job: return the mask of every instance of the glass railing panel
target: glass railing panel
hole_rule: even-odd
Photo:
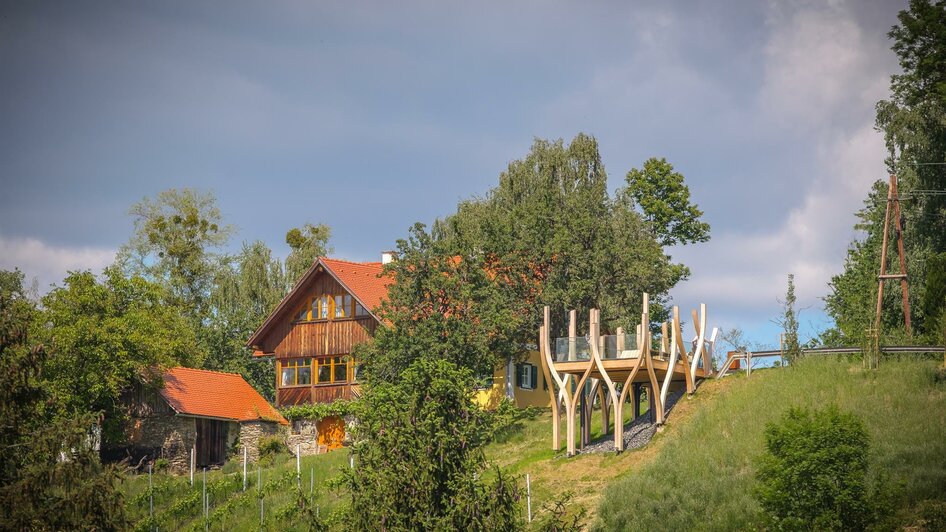
[[[587,338],[581,337],[572,338],[564,337],[555,339],[555,362],[577,361],[590,360],[590,346]]]

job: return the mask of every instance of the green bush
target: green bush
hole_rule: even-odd
[[[169,466],[169,461],[165,458],[159,458],[154,461],[153,466],[153,472],[162,472],[167,470]]]
[[[277,436],[264,436],[259,439],[258,447],[259,449],[259,460],[261,464],[267,465],[271,465],[275,460],[278,455],[285,452],[287,448],[283,441]]]
[[[782,530],[863,530],[871,521],[867,476],[869,437],[862,421],[852,414],[840,412],[835,405],[821,410],[792,407],[779,422],[768,424],[764,434],[766,450],[758,461],[756,495],[772,528]]]

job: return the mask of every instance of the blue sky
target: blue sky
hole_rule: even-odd
[[[671,251],[694,271],[691,279],[671,292],[685,311],[707,302],[712,324],[743,327],[756,342],[772,345],[787,272],[795,273],[805,336],[826,326],[820,300],[830,276],[840,270],[856,212],[872,181],[885,178],[883,138],[873,129],[874,103],[888,95],[889,76],[898,68],[885,34],[906,2],[822,2],[395,2],[140,2],[4,2],[0,14],[0,268],[21,267],[44,290],[71,269],[101,269],[131,234],[130,204],[170,187],[191,187],[215,192],[226,219],[239,229],[233,245],[260,238],[283,256],[285,230],[309,222],[330,224],[336,257],[374,261],[415,223],[450,214],[459,200],[486,193],[509,162],[526,154],[534,138],[571,138],[580,131],[597,136],[612,189],[620,186],[627,171],[652,156],[664,156],[682,172],[713,230],[711,242]]]

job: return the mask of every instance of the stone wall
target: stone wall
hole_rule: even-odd
[[[291,426],[286,443],[293,454],[298,444],[300,453],[305,456],[318,454],[318,434],[317,421],[313,419],[303,419],[291,421]]]
[[[279,436],[284,442],[286,439],[286,429],[283,425],[273,422],[256,420],[244,422],[240,424],[239,440],[241,447],[246,448],[249,461],[254,462],[258,461],[259,457],[259,441],[261,437],[268,436]]]
[[[196,426],[194,418],[177,416],[172,414],[164,414],[132,419],[128,428],[128,445],[122,450],[136,462],[144,455],[150,459],[163,458],[168,460],[170,470],[177,473],[189,472],[191,451],[196,441]]]

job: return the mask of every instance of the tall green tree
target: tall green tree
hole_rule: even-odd
[[[45,383],[48,356],[46,347],[31,340],[30,331],[38,312],[23,288],[21,271],[0,271],[0,420],[0,527],[10,530],[124,530],[129,526],[121,494],[116,485],[121,480],[115,469],[101,464],[89,438],[89,430],[97,421],[95,413],[87,412],[58,418],[47,405],[55,400]]]
[[[214,195],[186,188],[161,191],[155,198],[146,198],[132,206],[129,212],[134,218],[135,229],[130,241],[119,251],[119,259],[128,273],[140,275],[168,287],[176,305],[184,308],[196,323],[200,324],[210,313],[208,300],[219,259],[219,249],[225,245],[233,231],[233,227],[224,224]]]
[[[456,255],[449,243],[430,234],[422,224],[415,224],[407,240],[398,240],[398,259],[386,266],[385,273],[394,279],[380,312],[387,325],[377,331],[373,342],[359,346],[357,355],[364,363],[369,380],[396,382],[404,370],[418,359],[447,360],[478,375],[492,375],[493,367],[520,352],[522,347],[513,340],[522,320],[520,310],[501,288],[502,282],[481,254]]]
[[[359,530],[519,530],[523,524],[518,504],[519,494],[515,481],[499,470],[490,471],[482,451],[489,435],[487,414],[473,402],[473,374],[447,360],[435,360],[424,358],[416,361],[405,370],[397,383],[381,382],[371,385],[360,406],[353,450],[355,468],[343,470],[343,480],[351,497],[351,505],[347,515],[348,527]]]
[[[170,296],[163,287],[137,276],[125,277],[119,269],[112,267],[104,270],[101,281],[88,271],[69,273],[62,286],[53,288],[42,300],[42,309],[36,316],[34,331],[36,338],[51,349],[43,375],[46,387],[53,399],[49,406],[61,418],[95,411],[104,416],[102,437],[105,444],[121,441],[125,416],[121,395],[135,382],[157,383],[158,375],[151,369],[180,365],[194,366],[202,361],[194,355],[195,333],[188,318],[180,308],[169,303]]]
[[[884,134],[890,155],[887,160],[888,171],[897,175],[905,228],[904,237],[907,258],[913,327],[921,333],[933,333],[935,319],[928,322],[924,302],[928,276],[936,254],[946,251],[946,196],[929,193],[946,189],[946,124],[946,1],[911,0],[908,9],[899,12],[898,23],[887,35],[893,40],[892,48],[899,60],[902,72],[891,77],[891,98],[877,103],[876,125]],[[883,221],[888,186],[885,180],[878,180],[870,190],[855,227],[863,234],[849,246],[843,271],[831,279],[831,292],[825,299],[827,312],[835,319],[836,328],[827,334],[833,342],[854,345],[862,339],[866,329],[872,325],[883,235]],[[884,338],[889,341],[904,335],[904,322],[899,308],[902,295],[898,283],[889,283],[885,290],[881,323]]]
[[[786,297],[783,303],[783,316],[782,320],[783,332],[784,351],[787,358],[790,363],[795,363],[801,355],[798,333],[798,321],[795,307],[796,303],[795,287],[793,274],[789,274]]]
[[[453,240],[458,248],[481,252],[505,278],[504,288],[511,298],[527,303],[528,311],[517,341],[533,343],[544,303],[554,309],[553,325],[560,334],[565,326],[564,309],[578,309],[583,321],[589,308],[601,307],[606,330],[622,326],[632,329],[639,320],[642,291],[652,296],[651,314],[656,322],[667,317],[668,290],[689,274],[685,266],[673,263],[662,247],[661,240],[683,243],[707,239],[708,225],[698,220],[701,212],[689,202],[689,194],[679,174],[659,175],[655,173],[637,180],[633,171],[626,185],[611,198],[607,188],[607,176],[595,138],[580,133],[567,146],[561,141],[536,140],[526,158],[511,162],[497,184],[486,196],[461,203],[456,214],[440,224],[446,238]],[[646,190],[665,190],[665,199],[695,219],[684,222],[681,218],[658,227],[656,218],[649,221],[643,213],[656,212],[654,205],[640,206],[637,198],[646,196]]]
[[[281,261],[273,257],[271,251],[264,243],[258,241],[244,245],[242,251],[234,257],[226,257],[217,268],[210,299],[211,308],[215,309],[203,331],[208,353],[203,365],[207,369],[239,373],[265,397],[273,401],[275,376],[272,361],[265,359],[254,359],[245,342],[272,311],[288,291],[288,282]]]
[[[701,220],[703,214],[697,205],[691,203],[689,189],[685,184],[683,175],[675,171],[672,165],[663,158],[649,158],[641,169],[633,168],[626,176],[627,189],[626,194],[630,195],[640,207],[646,220],[655,234],[659,243],[664,246],[708,241],[710,226]]]
[[[290,229],[286,235],[286,242],[291,250],[286,259],[285,269],[291,286],[296,283],[314,262],[319,257],[325,256],[333,251],[328,243],[331,235],[330,227],[323,224],[314,225],[306,222],[302,227]]]

